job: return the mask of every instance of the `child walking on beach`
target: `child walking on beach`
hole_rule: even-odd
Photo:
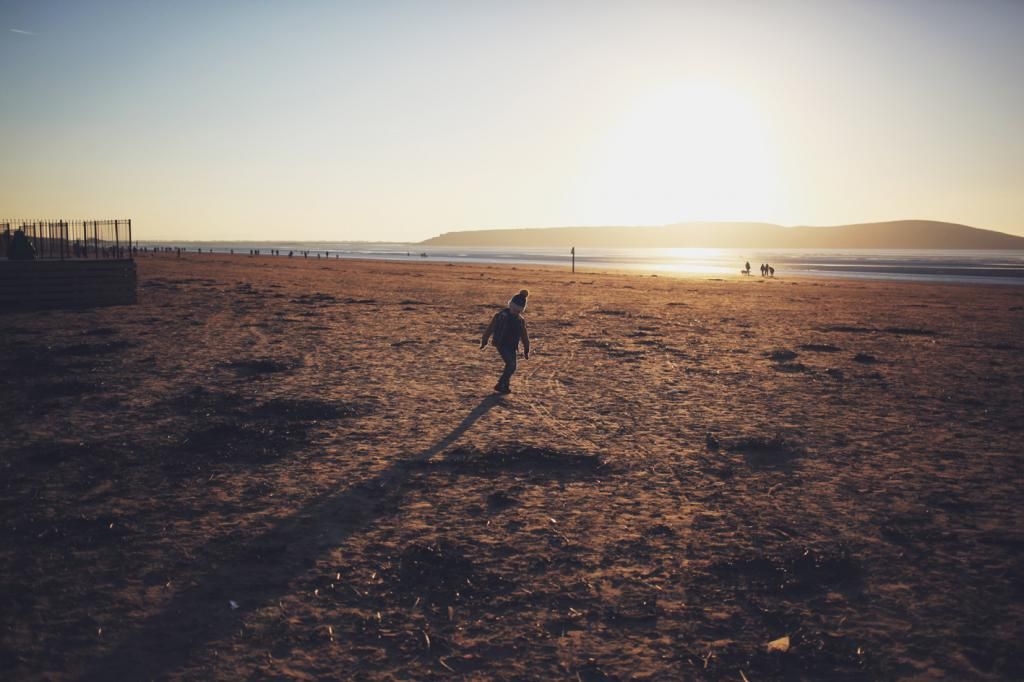
[[[492,341],[505,363],[504,370],[493,390],[502,393],[511,393],[510,378],[516,370],[518,346],[521,340],[523,345],[524,359],[528,359],[530,350],[526,321],[521,315],[527,304],[528,291],[524,289],[510,299],[507,308],[495,314],[483,335],[480,348],[485,349],[489,337],[493,337]]]

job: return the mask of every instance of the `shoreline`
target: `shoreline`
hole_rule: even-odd
[[[789,250],[783,249],[762,253],[735,250],[695,249],[673,255],[673,250],[645,249],[598,249],[578,253],[577,267],[676,276],[728,276],[740,273],[744,259],[766,259],[777,266],[780,275],[860,280],[922,281],[948,282],[954,281],[1024,285],[1024,251],[897,251]],[[386,245],[400,248],[375,251],[371,249],[314,249],[306,251],[312,256],[323,254],[329,259],[383,260],[402,263],[428,261],[460,264],[537,265],[570,266],[569,254],[545,249],[482,250],[473,248],[428,250],[423,257],[417,248],[406,249],[404,245]],[[301,258],[304,246],[281,243],[287,252],[289,245]],[[229,244],[222,244],[216,253],[230,256]],[[723,252],[730,252],[728,266],[723,259]],[[309,246],[330,246],[325,243],[310,243]],[[375,247],[381,244],[370,243],[364,246]],[[259,245],[247,244],[246,250]]]
[[[942,279],[931,279],[911,276],[905,279],[895,276],[876,277],[867,275],[843,277],[832,273],[786,273],[771,277],[762,277],[757,274],[743,275],[738,268],[736,273],[706,273],[687,271],[660,271],[632,268],[594,267],[590,265],[584,270],[578,263],[575,274],[600,275],[604,274],[656,279],[660,278],[697,281],[774,282],[816,281],[839,285],[859,283],[899,284],[898,285],[1003,287],[1024,285],[1024,279],[1018,281],[1013,277]],[[453,267],[518,270],[573,275],[570,266],[545,263],[513,263],[482,261],[450,260],[433,257],[424,259],[411,256],[406,259],[374,258],[358,257],[323,258],[264,254],[252,256],[247,254],[214,252],[182,252],[182,258],[209,258],[222,257],[228,259],[269,259],[299,262],[378,264],[390,264],[401,266]],[[152,257],[176,259],[172,253],[138,253],[134,259],[140,260]]]

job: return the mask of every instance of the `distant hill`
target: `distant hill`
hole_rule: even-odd
[[[820,227],[807,226],[789,227],[765,223],[739,222],[697,222],[647,227],[643,226],[563,227],[483,230],[448,232],[420,243],[425,245],[438,246],[619,248],[624,247],[691,248],[826,248],[849,249],[1024,249],[1024,237],[957,224],[924,220],[903,220],[886,222]]]

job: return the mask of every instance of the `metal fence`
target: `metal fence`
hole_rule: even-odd
[[[0,258],[7,258],[18,231],[23,232],[31,247],[35,259],[57,260],[80,259],[131,259],[133,255],[131,225],[131,219],[97,220],[44,220],[0,219]]]

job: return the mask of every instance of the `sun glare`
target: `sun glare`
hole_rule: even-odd
[[[780,206],[778,170],[774,163],[766,123],[740,92],[705,82],[691,81],[658,90],[627,108],[617,124],[598,142],[596,157],[590,161],[592,172],[584,177],[581,189],[596,213],[627,223],[657,223],[701,219],[713,220],[754,219],[777,213]]]

